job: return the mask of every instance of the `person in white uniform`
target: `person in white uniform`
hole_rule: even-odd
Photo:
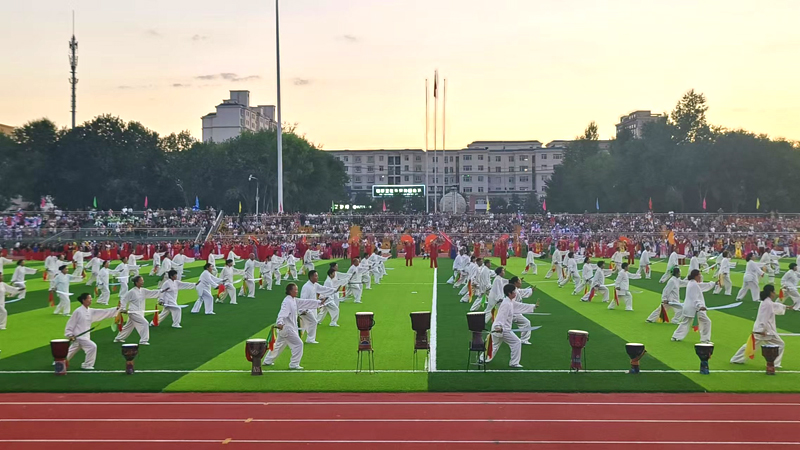
[[[518,301],[514,301],[517,296],[516,286],[508,284],[503,287],[504,299],[500,301],[494,322],[491,326],[493,351],[492,357],[486,360],[487,364],[496,355],[501,343],[505,342],[510,348],[511,354],[509,366],[513,368],[521,368],[520,360],[521,358],[521,340],[513,331],[514,314],[519,314],[532,313],[537,305],[523,303]]]
[[[221,277],[224,290],[216,302],[222,303],[226,297],[230,296],[230,304],[235,305],[237,304],[237,297],[233,279],[234,275],[243,275],[245,274],[244,270],[236,269],[234,266],[234,261],[230,259],[227,259],[221,273]]]
[[[17,266],[15,269],[11,279],[11,284],[20,290],[17,298],[20,300],[24,299],[26,295],[26,288],[25,276],[35,274],[38,270],[26,267],[24,258],[17,261]]]
[[[120,302],[121,309],[127,310],[128,320],[114,340],[114,342],[124,342],[135,328],[140,337],[139,345],[149,345],[149,324],[144,317],[144,312],[146,309],[146,299],[151,298],[158,298],[160,294],[160,290],[152,290],[143,288],[144,280],[142,276],[135,276],[132,280],[134,285],[133,289],[129,290]]]
[[[679,325],[673,334],[671,340],[674,341],[681,341],[687,336],[692,323],[696,314],[698,320],[701,343],[711,343],[711,327],[712,323],[708,317],[703,292],[709,291],[714,287],[715,283],[709,282],[703,282],[700,270],[695,270],[689,274],[686,290],[685,299],[683,306],[683,315]]]
[[[673,250],[669,255],[667,263],[667,267],[664,274],[661,278],[659,282],[664,284],[669,278],[673,268],[679,267],[679,260],[685,258],[685,255],[678,254]]]
[[[786,305],[774,301],[777,297],[773,284],[767,284],[760,293],[761,303],[753,327],[752,334],[755,341],[755,349],[759,353],[762,345],[775,345],[779,347],[779,352],[778,356],[774,362],[776,368],[780,369],[785,346],[784,342],[777,332],[776,319],[776,315],[784,315],[787,310]],[[745,354],[748,343],[746,342],[729,361],[735,364],[743,364],[745,361]]]
[[[120,288],[119,295],[122,299],[127,293],[129,289],[129,285],[130,275],[131,266],[127,263],[123,257],[120,257],[120,262],[116,267],[111,273],[112,276],[116,276]]]
[[[361,303],[361,301],[363,290],[363,275],[368,273],[369,269],[367,264],[358,258],[354,258],[353,262],[347,272],[344,278],[347,280],[346,294],[343,301],[352,296],[354,299],[354,303]]]
[[[309,280],[304,285],[301,291],[300,299],[309,300],[326,300],[323,304],[327,303],[330,312],[331,308],[336,308],[335,314],[338,319],[338,306],[335,301],[329,300],[329,298],[336,294],[337,288],[323,286],[318,283],[318,272],[315,270],[311,270],[308,276]],[[316,344],[316,334],[318,322],[317,308],[311,309],[299,309],[300,319],[300,329],[306,332],[307,336],[305,342],[311,344]]]
[[[177,280],[181,280],[184,273],[184,265],[195,261],[194,258],[187,257],[184,253],[184,248],[180,248],[179,253],[172,258],[172,269],[176,270],[178,274]]]
[[[800,293],[798,293],[798,285],[800,282],[800,272],[798,272],[798,265],[795,263],[789,263],[789,269],[783,276],[781,280],[781,289],[785,292],[785,296],[792,300],[793,303],[792,308],[797,311],[800,311]]]
[[[649,246],[645,246],[641,253],[639,266],[637,272],[638,275],[643,275],[645,279],[651,279],[651,258],[656,254],[653,252],[651,252]]]
[[[243,259],[237,255],[234,251],[235,250],[231,249],[228,254],[226,258],[226,260],[232,260],[234,263],[235,265],[239,260]]]
[[[215,254],[212,252],[208,254],[207,263],[212,264],[212,273],[214,276],[218,276],[218,271],[216,267],[216,261],[217,259],[221,259],[225,256],[222,254]]]
[[[374,252],[369,258],[371,269],[370,267],[370,272],[374,279],[376,285],[380,284],[382,277],[386,274],[384,264],[390,257],[385,257],[380,255],[380,249],[375,248]]]
[[[271,259],[271,267],[272,271],[270,274],[270,276],[274,277],[275,283],[279,287],[281,283],[281,275],[280,270],[285,262],[285,258],[280,257],[276,254],[274,254]],[[270,285],[270,291],[271,289],[271,283]]]
[[[681,322],[683,307],[680,300],[680,288],[685,287],[689,282],[680,278],[680,267],[675,267],[672,272],[671,276],[662,292],[662,304],[665,309],[673,312],[673,316],[671,323],[677,324]],[[651,323],[656,322],[661,312],[662,307],[660,304],[648,317],[646,321]]]
[[[92,256],[91,252],[76,251],[73,255],[73,261],[75,264],[75,270],[72,275],[78,275],[83,277],[84,273],[84,259]]]
[[[284,263],[287,267],[287,271],[285,275],[284,280],[288,280],[291,275],[293,281],[298,281],[297,263],[301,260],[292,254],[288,254],[284,259]]]
[[[4,274],[4,265],[10,264],[14,263],[14,260],[0,256],[0,274]]]
[[[165,252],[155,252],[153,253],[152,262],[153,266],[149,274],[152,276],[156,275],[159,273],[161,264],[161,259]]]
[[[65,335],[71,342],[67,356],[67,361],[71,360],[80,349],[85,352],[85,360],[80,367],[85,370],[94,370],[97,352],[97,346],[91,339],[90,331],[93,323],[106,319],[114,317],[118,312],[121,307],[102,309],[96,309],[90,307],[92,299],[91,295],[87,293],[83,293],[78,296],[78,301],[82,304],[72,314],[65,327]]]
[[[337,278],[337,265],[333,264],[328,270],[327,277],[323,287],[335,289],[334,290],[333,294],[323,296],[319,299],[324,300],[324,303],[320,310],[317,320],[318,323],[321,323],[328,313],[331,316],[330,323],[330,327],[338,327],[339,309],[339,303],[340,299],[338,293],[340,287],[346,284],[346,280]]]
[[[620,268],[614,284],[617,299],[622,300],[625,306],[625,311],[633,311],[632,302],[633,299],[630,290],[629,279],[640,279],[642,275],[636,274],[631,274],[628,272],[629,264],[626,262],[620,264]],[[608,307],[609,310],[614,310],[617,304],[617,301],[611,301]]]
[[[66,265],[62,265],[59,269],[59,273],[54,278],[54,289],[59,300],[58,304],[56,306],[53,314],[58,315],[58,314],[69,315],[71,309],[69,296],[73,295],[70,292],[70,283],[80,282],[83,278],[79,275],[73,274],[72,275],[68,274]]]
[[[314,310],[322,305],[322,301],[314,299],[297,299],[298,289],[294,283],[289,283],[286,287],[286,296],[283,301],[279,312],[277,318],[275,327],[279,330],[278,334],[273,350],[270,350],[264,357],[262,364],[269,366],[273,365],[275,360],[279,357],[283,350],[288,346],[291,353],[291,359],[289,365],[289,369],[299,370],[303,368],[300,365],[303,353],[303,342],[300,338],[297,326],[298,312],[299,309],[308,310]]]
[[[545,279],[550,279],[553,273],[557,273],[560,281],[562,277],[561,265],[562,259],[561,251],[556,247],[553,252],[552,257],[551,267],[545,276]]]
[[[264,262],[257,261],[256,264],[260,271],[260,277],[259,290],[267,289],[271,291],[274,278],[273,275],[273,264],[271,259]]]
[[[456,258],[454,262],[454,272],[457,271],[455,274],[455,279],[453,283],[453,287],[457,288],[463,285],[466,285],[468,276],[468,267],[470,263],[470,257],[467,253],[466,249],[462,248],[459,255]]]
[[[89,271],[90,269],[90,274],[87,278],[86,285],[89,286],[96,282],[98,275],[103,263],[102,259],[96,256],[89,261],[88,265]]]
[[[163,321],[172,314],[172,328],[181,328],[182,309],[177,302],[177,298],[180,290],[196,289],[197,285],[193,283],[182,282],[177,280],[177,271],[171,269],[167,274],[168,279],[162,285],[159,290],[160,294],[158,303],[162,305],[163,309],[159,314],[159,322]],[[155,325],[152,321],[150,325]]]
[[[18,288],[5,283],[3,280],[3,275],[4,274],[0,273],[0,330],[5,330],[7,325],[7,319],[8,315],[5,306],[5,302],[6,296],[15,295],[20,295],[24,292],[25,288]]]
[[[746,262],[745,274],[743,280],[743,284],[736,297],[737,301],[745,298],[748,292],[750,293],[753,301],[759,301],[759,278],[763,277],[766,269],[759,263],[753,261],[753,253],[746,255]]]
[[[476,278],[476,282],[473,286],[474,296],[473,304],[471,306],[471,311],[478,311],[482,304],[484,295],[487,295],[491,289],[492,285],[492,272],[490,268],[490,261],[487,259],[482,261],[483,263],[478,270]]]
[[[255,298],[255,278],[254,274],[257,261],[256,261],[254,253],[250,253],[243,270],[244,276],[243,282],[239,292],[239,296],[244,296],[246,293],[248,298]]]
[[[482,263],[482,259],[471,256],[469,264],[467,264],[465,272],[465,283],[462,289],[460,290],[459,295],[463,295],[459,302],[465,303],[469,303],[471,299],[470,294],[475,295],[478,272]]]
[[[596,269],[590,283],[590,289],[581,299],[581,301],[590,301],[598,294],[602,294],[602,302],[609,302],[609,292],[607,288],[604,284],[606,275],[604,267],[604,261],[599,261],[597,264],[597,271]]]
[[[128,257],[128,262],[130,272],[130,276],[134,277],[139,275],[139,271],[138,260],[142,259],[144,255],[136,255],[132,253]]]
[[[569,252],[567,255],[566,266],[567,276],[557,282],[559,287],[564,287],[571,279],[576,287],[581,283],[581,276],[578,270],[577,263],[575,256],[573,252]]]
[[[110,297],[110,276],[111,272],[109,269],[109,261],[103,261],[97,275],[96,287],[100,294],[96,303],[103,305],[108,305]]]
[[[611,258],[611,262],[615,265],[611,272],[618,272],[621,270],[621,266],[623,261],[623,258],[629,255],[629,252],[623,252],[618,250],[614,252]]]
[[[497,267],[495,270],[496,276],[493,281],[491,287],[487,296],[487,300],[485,310],[485,323],[492,321],[492,311],[495,307],[504,297],[503,287],[510,282],[504,278],[505,274],[505,270],[504,267]]]
[[[508,282],[516,287],[516,296],[514,301],[522,302],[523,299],[531,297],[536,287],[522,288],[522,281],[519,277],[513,276]],[[531,328],[531,321],[521,313],[514,313],[513,322],[517,327],[519,329]],[[530,345],[531,331],[527,330],[520,333],[520,340],[523,345]],[[534,306],[534,310],[538,307],[539,303],[537,302]]]
[[[578,295],[581,289],[591,285],[591,282],[594,276],[594,272],[597,268],[597,265],[590,263],[590,257],[585,257],[578,282],[575,287],[571,295]],[[589,292],[588,291],[583,293],[585,294]]]
[[[538,269],[536,264],[535,259],[542,256],[542,254],[536,253],[529,248],[528,252],[526,256],[526,264],[525,268],[521,274],[526,274],[530,273],[535,275],[538,274]]]
[[[310,271],[314,270],[314,261],[320,259],[320,251],[307,249],[303,256],[303,264],[302,269],[304,273],[310,273]]]
[[[724,289],[724,295],[730,296],[732,292],[732,282],[730,276],[731,264],[728,252],[724,251],[722,254],[721,258],[718,262],[718,276],[719,281],[713,292],[716,295]]]
[[[206,263],[196,286],[196,291],[198,295],[198,299],[194,304],[191,313],[197,313],[200,311],[201,305],[204,309],[205,314],[210,315],[215,314],[213,310],[214,301],[212,293],[212,289],[216,288],[221,284],[223,280],[212,275],[212,265]]]

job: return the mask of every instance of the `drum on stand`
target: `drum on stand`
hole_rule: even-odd
[[[359,331],[359,339],[357,365],[356,373],[361,372],[363,365],[363,352],[368,352],[368,364],[370,372],[374,372],[374,352],[372,344],[371,331],[375,324],[373,312],[358,312],[355,314],[356,318],[356,324]]]
[[[138,354],[139,348],[138,350],[139,344],[123,344],[121,348],[122,354],[126,361],[126,374],[130,375],[134,373],[134,365],[133,360]]]
[[[644,356],[646,352],[644,344],[638,343],[626,343],[626,351],[631,361],[631,368],[629,373],[633,374],[637,374],[640,372],[639,363],[640,359]]]
[[[262,360],[267,351],[267,339],[248,339],[246,342],[246,356],[247,360],[252,362],[251,375],[255,376],[258,375],[263,375],[262,367],[261,366]]]
[[[66,360],[71,342],[69,339],[56,339],[50,341],[51,351],[54,361],[54,365],[55,375],[66,375],[68,365],[68,361]]]
[[[709,360],[713,354],[714,347],[714,343],[699,343],[695,345],[695,350],[697,355],[701,362],[700,367],[700,374],[709,374]]]
[[[589,334],[587,331],[579,330],[568,330],[568,340],[572,349],[570,371],[578,372],[579,371],[584,370],[585,360],[585,354],[584,349],[588,341]]]
[[[486,351],[486,343],[483,337],[485,332],[485,312],[469,312],[467,315],[468,328],[472,334],[469,346],[467,372],[472,364],[483,368],[484,372],[486,369],[485,355]],[[475,363],[471,362],[472,353],[477,353]]]
[[[418,350],[422,350],[426,351],[426,366],[429,361],[430,342],[428,333],[431,325],[431,312],[426,311],[424,312],[414,312],[410,313],[412,329],[415,333],[413,370],[416,370],[417,364],[417,354]]]
[[[761,347],[763,356],[766,360],[766,375],[775,375],[775,362],[779,355],[780,351],[780,347],[776,345],[762,345]]]

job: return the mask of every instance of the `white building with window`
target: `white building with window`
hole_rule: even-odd
[[[230,91],[230,98],[216,106],[216,112],[210,113],[202,117],[203,133],[203,142],[222,142],[236,137],[245,131],[257,132],[262,130],[275,129],[277,125],[275,119],[275,106],[269,105],[250,106],[250,92],[245,90],[239,91]]]

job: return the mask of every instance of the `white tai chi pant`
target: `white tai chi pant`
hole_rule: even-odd
[[[779,348],[779,352],[778,356],[774,362],[775,367],[780,368],[785,346],[784,341],[778,336],[770,336],[756,335],[755,344],[755,348],[758,353],[762,345],[777,345]],[[731,359],[730,363],[743,364],[746,360],[745,353],[747,345],[747,341]]]
[[[470,309],[471,312],[479,311],[481,305],[484,292],[483,292],[479,290],[475,292],[474,299]]]
[[[581,292],[579,291],[586,286],[586,284],[591,280],[585,280],[581,277],[577,277],[575,287],[571,295],[575,295]]]
[[[746,296],[748,292],[751,294],[753,301],[760,301],[759,292],[759,285],[757,281],[744,281],[743,285],[737,295],[736,300],[743,300]]]
[[[223,302],[226,296],[230,296],[230,304],[234,305],[237,304],[237,296],[235,287],[229,283],[224,283],[224,290],[219,297],[219,302]]]
[[[211,294],[208,290],[204,290],[198,293],[198,298],[196,302],[195,302],[191,311],[193,313],[198,313],[202,305],[206,314],[213,314],[213,309],[214,301]]]
[[[20,290],[17,296],[18,299],[25,299],[27,290],[25,289],[27,285],[23,282],[16,282],[12,284],[14,285],[12,286],[19,288]]]
[[[348,284],[347,287],[345,299],[352,296],[354,299],[354,303],[361,303],[362,292],[362,288],[361,284]]]
[[[329,300],[322,306],[319,314],[317,320],[318,323],[321,323],[328,313],[331,317],[330,326],[337,326],[339,317],[339,312],[338,299],[333,300]]]
[[[7,323],[7,315],[8,317],[7,311],[4,306],[0,306],[0,330],[2,330],[6,329]]]
[[[624,290],[616,290],[617,299],[625,304],[625,311],[633,311],[632,304],[632,296],[630,291]],[[618,301],[614,301],[610,301],[608,308],[610,310],[614,310]]]
[[[662,304],[669,313],[670,309],[673,313],[673,316],[670,323],[680,323],[682,316],[682,306],[665,304]],[[656,322],[660,315],[661,311],[661,304],[646,318],[647,322]]]
[[[609,302],[609,292],[607,286],[599,286],[594,288],[593,288],[588,292],[580,299],[583,301],[589,301],[599,294],[602,294],[602,302]]]
[[[53,291],[54,289],[55,291],[55,278],[59,272],[48,271],[48,275],[49,285],[49,290]]]
[[[782,288],[784,291],[786,296],[791,299],[793,303],[792,308],[796,311],[800,311],[800,293],[798,293],[797,287],[791,286],[786,286]]]
[[[666,283],[671,276],[672,269],[676,266],[668,266],[666,270],[659,281],[659,283]]]
[[[551,277],[554,272],[558,272],[558,276],[560,280],[561,278],[561,271],[560,264],[553,263],[545,276],[545,280],[546,279],[552,278]]]
[[[296,266],[292,265],[288,267],[288,269],[286,274],[284,278],[284,280],[288,280],[290,275],[292,276],[293,281],[297,281],[298,279]],[[278,286],[280,283],[280,279],[278,279]]]
[[[149,342],[149,324],[144,317],[143,313],[139,312],[128,312],[128,320],[120,332],[114,340],[124,341],[132,332],[134,328],[140,336],[140,345]]]
[[[299,368],[303,353],[303,343],[298,334],[296,329],[288,327],[282,330],[278,330],[278,335],[273,349],[266,354],[263,360],[263,365],[269,365],[273,363],[282,352],[287,345],[292,353],[289,368]]]
[[[300,328],[307,332],[306,342],[311,343],[316,341],[317,324],[318,324],[316,311],[312,311],[310,310],[300,315]]]
[[[182,308],[173,306],[164,306],[163,310],[159,313],[159,324],[163,321],[172,314],[172,327],[180,327],[182,314]]]
[[[559,280],[557,284],[561,287],[562,287],[567,284],[570,280],[571,278],[575,286],[582,283],[581,282],[581,278],[579,274],[573,274],[575,273],[571,274],[568,274],[568,276],[564,278]]]
[[[711,342],[711,322],[705,311],[698,311],[697,314],[701,342]],[[671,338],[679,341],[684,339],[688,334],[694,318],[693,316],[683,316],[679,325]]]
[[[519,329],[526,328],[530,328],[531,324],[530,320],[526,318],[523,314],[514,314],[513,318],[513,322]],[[523,343],[530,343],[531,331],[529,330],[520,333],[520,341]]]
[[[640,264],[636,274],[643,275],[645,279],[651,279],[651,273],[650,264],[642,265]]]
[[[262,289],[272,290],[273,280],[272,272],[264,273],[262,271],[261,278],[261,283],[259,289],[264,290]]]
[[[121,279],[119,282],[119,297],[120,299],[124,298],[127,293],[129,290],[128,283],[128,279]]]
[[[493,320],[492,315],[492,311],[495,307],[497,305],[497,301],[495,300],[491,300],[487,298],[486,306],[484,311],[485,317],[485,323],[489,324],[488,323]]]
[[[474,286],[473,286],[471,281],[468,281],[464,286],[459,293],[459,295],[462,295],[460,302],[467,303],[470,301],[469,293],[470,289],[471,286],[474,292]]]
[[[732,283],[729,274],[723,274],[720,279],[722,283],[715,286],[713,293],[717,294],[722,291],[724,286],[724,294],[730,297],[732,290]]]
[[[99,288],[100,294],[97,300],[97,304],[108,305],[108,304],[110,297],[110,291],[108,287],[109,286],[104,285]]]
[[[522,273],[523,274],[528,274],[530,269],[530,273],[535,275],[538,274],[538,270],[536,262],[526,265],[526,266]]]
[[[95,271],[91,272],[89,277],[87,277],[86,285],[88,286],[92,284],[95,280],[96,282],[97,274],[94,272]]]
[[[57,293],[58,299],[58,303],[55,308],[54,314],[69,314],[71,309],[70,304],[70,300],[68,295],[60,293]]]
[[[255,285],[254,281],[252,281],[245,279],[243,282],[242,288],[240,290],[239,295],[245,296],[245,290],[246,288],[246,293],[248,298],[254,298],[255,294]]]
[[[85,360],[81,365],[81,367],[93,367],[96,361],[97,345],[87,337],[79,337],[72,341],[68,350],[67,361],[70,361],[79,350],[83,350],[85,353]]]
[[[519,364],[521,356],[521,341],[510,329],[502,332],[492,332],[492,345],[493,347],[492,358],[497,355],[501,342],[507,343],[511,351],[511,355],[509,365],[514,366]],[[491,360],[490,358],[487,362]]]

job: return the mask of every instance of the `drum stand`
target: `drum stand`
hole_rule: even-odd
[[[478,346],[474,336],[473,337],[473,341],[470,342],[468,357],[467,372],[469,372],[471,366],[477,366],[479,370],[481,369],[486,372],[487,361],[486,360],[486,342],[481,338],[483,337],[477,338],[483,341],[483,345]],[[472,363],[472,356],[475,352],[476,360]]]
[[[360,373],[363,369],[363,355],[366,351],[368,354],[368,367],[369,373],[374,373],[374,351],[371,349],[367,350],[358,350],[357,359],[357,364],[356,373]]]
[[[417,371],[418,361],[418,351],[425,351],[424,368],[427,372],[430,362],[430,353],[428,349],[416,349],[415,347],[413,355],[413,371]]]
[[[580,370],[576,369],[573,369],[571,366],[569,373],[574,373],[585,372],[587,369],[587,365],[586,360],[587,362],[586,353],[586,349],[585,347],[581,349],[581,363],[582,367]]]

